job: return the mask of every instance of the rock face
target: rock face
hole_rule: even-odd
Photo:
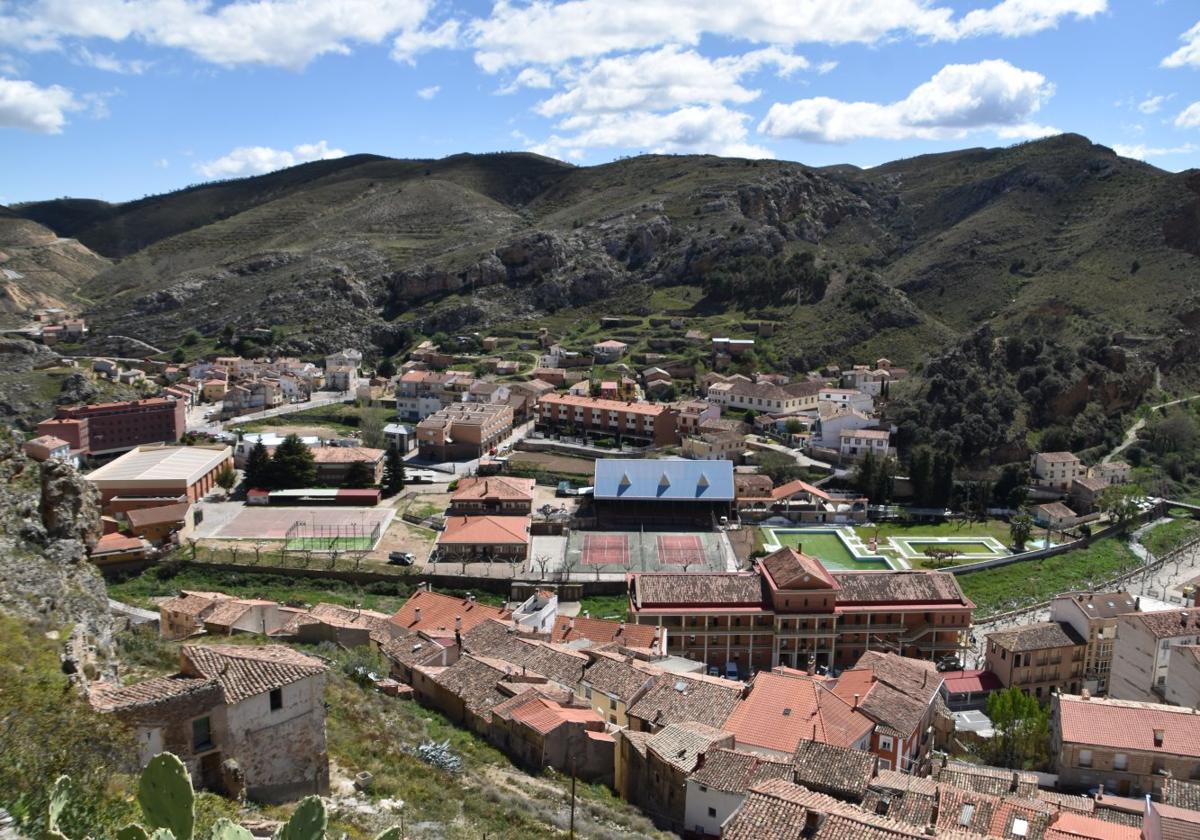
[[[42,467],[24,455],[16,438],[6,429],[0,428],[0,609],[56,629],[69,623],[73,634],[67,650],[78,651],[94,648],[99,660],[105,660],[112,644],[113,620],[108,608],[106,590],[99,572],[86,560],[87,545],[99,535],[99,514],[97,492],[68,464],[53,464]]]

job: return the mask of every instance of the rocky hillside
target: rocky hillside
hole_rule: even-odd
[[[112,264],[76,240],[60,238],[55,232],[30,220],[16,217],[4,208],[0,211],[0,252],[0,326],[19,326],[27,321],[27,313],[34,309],[49,307],[76,309],[81,305],[74,295],[81,285]]]
[[[58,354],[42,345],[23,339],[0,337],[0,423],[31,430],[37,422],[51,415],[55,406],[102,401],[109,399],[132,399],[139,395],[132,387],[93,378],[83,371],[68,365]]]
[[[94,647],[96,658],[103,663],[112,640],[113,621],[108,609],[106,590],[98,571],[86,558],[86,547],[100,536],[99,494],[74,468],[60,462],[37,463],[25,457],[12,433],[0,426],[0,610],[37,622],[51,631],[69,627],[74,635],[68,650],[78,651],[81,660],[87,647]]]
[[[190,328],[214,337],[224,328],[276,327],[280,350],[313,354],[351,342],[384,354],[400,348],[416,333],[491,329],[545,318],[662,312],[665,289],[677,315],[729,312],[787,323],[764,347],[778,360],[797,366],[883,354],[912,366],[987,322],[999,332],[1038,330],[1070,342],[1095,327],[1144,337],[1144,354],[1170,369],[1200,324],[1200,175],[1165,173],[1071,134],[1003,149],[976,149],[910,159],[867,170],[697,156],[643,156],[584,169],[528,154],[456,156],[437,161],[403,161],[364,155],[302,166],[256,178],[206,185],[125,205],[70,200],[21,206],[15,210],[120,261],[83,284],[80,294],[94,301],[87,313],[100,332],[136,335],[159,347],[173,348]],[[816,290],[787,287],[794,255],[811,255],[826,276]],[[756,288],[754,279],[770,275],[781,285]]]

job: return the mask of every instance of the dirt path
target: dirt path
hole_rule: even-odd
[[[1122,442],[1102,459],[1101,464],[1108,464],[1123,451],[1136,442],[1138,432],[1145,427],[1145,418],[1139,418],[1127,431]],[[1200,394],[1197,394],[1151,406],[1151,411],[1191,401],[1200,398]]]

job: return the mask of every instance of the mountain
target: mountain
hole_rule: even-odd
[[[8,208],[0,207],[0,326],[18,326],[26,321],[25,313],[33,309],[49,307],[77,308],[83,303],[74,297],[84,282],[109,266],[109,262],[74,239],[61,239],[53,230],[21,217]]]
[[[770,363],[795,368],[879,357],[914,366],[986,323],[1000,335],[1031,330],[1080,343],[1098,329],[1141,336],[1144,356],[1171,368],[1188,362],[1179,341],[1193,339],[1200,320],[1200,173],[1166,173],[1072,134],[1020,145],[923,156],[866,169],[696,156],[645,156],[580,168],[530,154],[458,155],[435,161],[394,160],[366,154],[308,164],[263,176],[203,185],[118,206],[66,198],[11,208],[117,261],[78,286],[97,334],[135,335],[170,350],[193,328],[214,341],[230,324],[238,335],[271,326],[277,349],[309,355],[357,343],[375,354],[395,352],[419,333],[549,328],[570,338],[584,334],[601,314],[648,316],[670,312],[709,329],[737,331],[740,320],[775,319],[780,327],[758,347]]]

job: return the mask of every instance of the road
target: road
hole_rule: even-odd
[[[307,402],[288,403],[275,408],[236,417],[226,421],[205,418],[205,414],[212,412],[219,415],[220,404],[203,404],[190,407],[187,413],[187,431],[199,433],[216,434],[224,428],[272,417],[279,416],[349,401],[352,397],[346,392],[321,391],[313,393],[313,398]]]
[[[749,448],[773,451],[791,457],[802,467],[809,467],[817,469],[833,471],[834,469],[831,465],[812,458],[795,449],[792,449],[781,444],[777,444],[757,436],[752,436],[748,441]]]
[[[1145,425],[1145,418],[1139,418],[1127,431],[1121,444],[1104,456],[1100,463],[1108,464],[1123,451],[1136,442],[1138,433]],[[1151,411],[1191,401],[1200,398],[1200,394],[1197,394],[1151,406]]]

